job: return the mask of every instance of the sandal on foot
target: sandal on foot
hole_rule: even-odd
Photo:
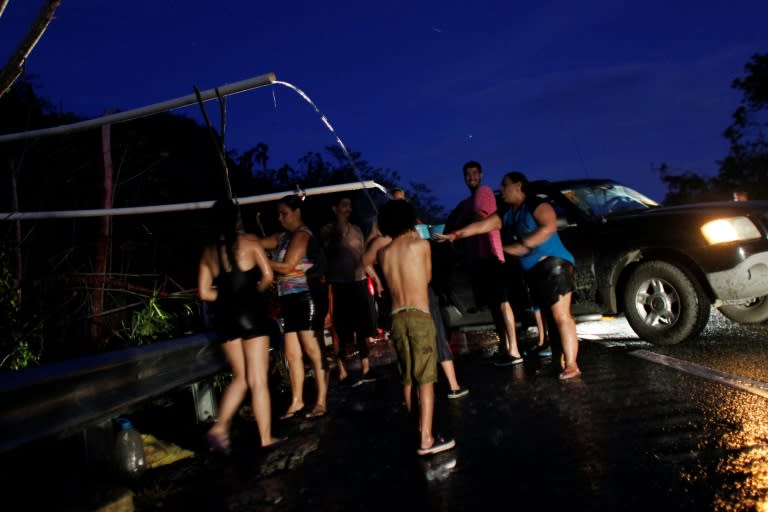
[[[432,455],[454,448],[456,444],[454,439],[447,439],[441,436],[435,436],[434,442],[432,446],[428,448],[419,448],[416,453],[421,456],[425,456]]]
[[[216,453],[225,455],[229,455],[231,451],[231,445],[229,437],[227,434],[219,434],[212,432],[208,432],[206,436],[210,451]]]
[[[317,409],[310,411],[306,413],[305,418],[310,419],[315,419],[320,418],[326,415],[327,411],[325,408],[317,408]]]
[[[304,409],[303,407],[294,411],[289,411],[287,412],[283,415],[278,418],[281,420],[288,420],[296,418],[298,418],[304,415]]]
[[[558,377],[560,381],[568,380],[572,379],[581,375],[581,371],[577,369],[578,370],[565,370],[560,373]]]

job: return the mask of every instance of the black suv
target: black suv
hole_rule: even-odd
[[[717,307],[724,316],[739,323],[758,323],[768,319],[768,201],[714,202],[664,207],[635,190],[608,179],[531,182],[528,193],[546,199],[557,211],[560,237],[576,259],[575,288],[571,310],[576,318],[624,314],[633,330],[644,340],[660,345],[676,344],[699,333],[708,322],[712,306]],[[443,283],[441,296],[444,316],[450,329],[469,329],[492,324],[487,310],[473,311],[472,296],[459,248],[446,249],[433,243],[435,273]]]

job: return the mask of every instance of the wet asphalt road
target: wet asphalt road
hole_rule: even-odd
[[[132,491],[135,510],[199,510],[222,511],[269,510],[471,510],[494,507],[546,510],[767,510],[768,504],[768,395],[738,388],[717,373],[703,376],[636,356],[644,351],[715,368],[753,384],[768,381],[764,355],[768,347],[765,326],[734,326],[716,316],[701,337],[684,346],[654,347],[637,339],[622,320],[579,324],[581,378],[559,383],[549,360],[527,361],[524,366],[500,368],[491,365],[492,339],[474,334],[467,346],[455,338],[457,372],[461,383],[471,389],[468,397],[448,401],[443,378],[437,388],[435,431],[456,437],[457,449],[427,458],[416,456],[415,420],[405,412],[388,341],[373,347],[382,380],[351,389],[340,387],[332,376],[328,415],[322,419],[277,422],[277,433],[290,437],[283,445],[268,451],[257,448],[255,423],[240,418],[233,432],[233,455],[225,457],[208,454],[203,443],[203,426],[178,427],[178,407],[157,408],[134,420],[157,436],[196,451],[195,457],[149,471],[140,481],[123,484]],[[80,510],[88,494],[109,492],[105,483],[93,488],[98,476],[82,474],[78,493],[71,490],[76,484],[58,483],[58,490],[38,497],[43,503],[57,495],[58,510]],[[275,392],[275,412],[284,410],[288,394]],[[310,402],[311,380],[306,388]]]

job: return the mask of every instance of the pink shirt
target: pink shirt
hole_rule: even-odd
[[[466,225],[477,220],[481,217],[486,217],[496,212],[496,199],[493,191],[488,185],[480,185],[471,196],[462,202],[462,224]],[[473,259],[482,259],[494,256],[500,261],[504,262],[504,256],[499,229],[485,234],[469,237],[465,240],[468,256]]]

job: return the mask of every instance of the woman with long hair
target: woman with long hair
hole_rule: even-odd
[[[273,437],[271,429],[271,405],[268,382],[270,336],[274,322],[268,314],[265,292],[271,285],[274,276],[267,257],[258,237],[242,232],[237,204],[230,200],[220,200],[215,203],[212,209],[215,224],[217,240],[204,248],[199,266],[198,285],[199,298],[214,305],[214,323],[225,356],[231,368],[232,378],[222,396],[217,421],[206,435],[211,449],[221,453],[229,453],[231,423],[247,392],[251,393],[252,409],[258,428],[262,447],[273,445],[281,440]]]
[[[327,311],[327,305],[318,304],[319,295],[313,295],[312,279],[320,262],[310,254],[310,248],[318,246],[311,231],[304,223],[302,217],[302,198],[297,195],[288,195],[279,200],[277,205],[279,221],[285,230],[264,239],[265,248],[275,250],[269,265],[277,276],[278,296],[283,325],[284,351],[288,364],[292,395],[291,403],[281,419],[289,419],[304,413],[303,391],[305,375],[303,355],[307,356],[314,372],[316,388],[316,401],[312,409],[305,413],[306,418],[320,417],[326,414],[327,384],[325,364],[317,334],[322,328]]]

